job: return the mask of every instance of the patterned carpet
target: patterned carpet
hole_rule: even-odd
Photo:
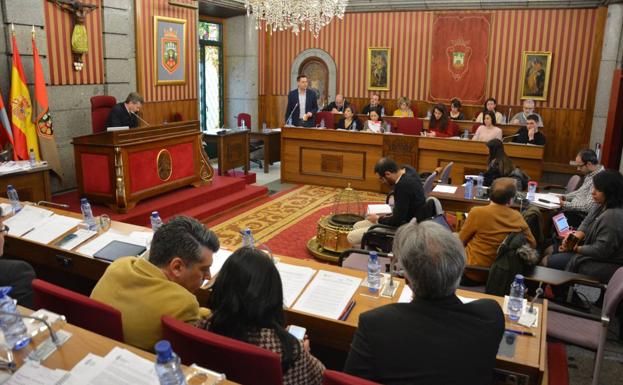
[[[322,216],[330,213],[335,199],[342,190],[335,188],[306,185],[279,197],[211,227],[218,234],[222,247],[234,249],[240,246],[242,240],[239,231],[250,227],[255,239],[269,246],[274,253],[300,258],[310,258],[306,251],[306,243],[315,233],[317,220]],[[384,202],[386,195],[370,192],[358,191],[360,199],[364,204]]]

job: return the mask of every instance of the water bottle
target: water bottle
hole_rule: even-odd
[[[466,130],[464,130],[462,138],[465,139],[469,139],[469,132],[467,128],[464,129]]]
[[[253,247],[254,245],[254,239],[250,229],[248,228],[246,228],[243,233],[242,246],[245,247]]]
[[[472,199],[473,197],[473,180],[470,178],[469,177],[466,181],[465,185],[464,198],[467,199]]]
[[[18,350],[26,346],[30,342],[30,338],[27,333],[27,329],[22,318],[9,315],[0,315],[0,329],[2,330],[7,346],[15,350]],[[7,295],[12,289],[12,287],[0,287],[0,310],[4,312],[14,313],[18,313],[14,300]]]
[[[7,197],[9,198],[12,209],[14,214],[18,213],[22,208],[17,191],[16,190],[12,185],[8,185],[7,188]]]
[[[476,197],[478,198],[482,198],[484,195],[484,187],[483,185],[484,181],[484,177],[483,173],[480,173],[478,177],[476,189]]]
[[[183,373],[181,367],[180,359],[172,350],[170,342],[166,340],[161,340],[156,343],[154,348],[157,356],[155,366],[155,370],[159,380],[160,385],[187,385],[184,374]]]
[[[523,302],[525,290],[524,282],[524,278],[521,274],[517,274],[512,284],[511,284],[508,303],[508,312],[510,320],[516,321],[520,318],[522,311]]]
[[[153,211],[151,214],[150,220],[152,229],[154,233],[163,225],[163,221],[159,215],[158,211]]]
[[[325,120],[323,119],[321,119],[320,126],[320,128],[325,128]]]
[[[536,195],[537,186],[537,182],[535,181],[529,181],[528,184],[528,190],[527,195],[526,197],[528,201],[533,202],[536,198],[535,193]]]
[[[381,283],[381,269],[380,264],[378,259],[378,255],[376,251],[372,251],[369,253],[368,270],[368,274],[367,278],[369,291],[372,293],[376,293],[380,289]]]
[[[89,231],[90,230],[95,231],[97,230],[97,225],[94,217],[92,211],[91,207],[87,199],[88,198],[81,198],[81,211],[83,215],[84,221],[88,226]]]
[[[34,150],[31,148],[29,151],[29,164],[31,168],[34,168],[36,165],[36,158]]]
[[[386,128],[386,132],[389,133],[393,132],[392,131],[392,127],[390,122],[387,122]]]
[[[262,127],[263,132],[265,132],[267,130],[267,126],[266,122],[263,122]]]
[[[381,117],[385,115],[385,111],[383,106],[381,109],[381,114],[380,112]]]

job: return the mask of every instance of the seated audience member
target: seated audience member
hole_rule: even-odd
[[[284,310],[282,281],[273,261],[267,254],[260,250],[250,247],[242,247],[235,251],[226,261],[216,277],[208,303],[213,312],[208,322],[208,330],[215,333],[252,344],[279,354],[281,358],[284,385],[321,385],[324,367],[320,361],[310,354],[309,339],[299,341],[286,330]]]
[[[535,114],[530,114],[526,119],[525,126],[520,127],[516,134],[517,136],[513,137],[513,142],[518,143],[530,144],[537,145],[545,145],[545,136],[539,131],[538,127],[538,121],[539,117]]]
[[[464,244],[467,257],[467,264],[486,267],[490,267],[496,258],[498,248],[509,233],[521,231],[532,248],[536,248],[536,241],[528,225],[519,211],[510,207],[512,201],[516,194],[516,181],[512,178],[500,178],[495,180],[490,188],[489,196],[491,201],[490,205],[473,207],[470,212],[458,236]],[[485,283],[487,277],[480,272],[466,270],[461,285],[476,285]]]
[[[106,128],[111,127],[124,127],[135,128],[139,126],[138,118],[136,114],[140,111],[144,100],[142,96],[135,92],[131,92],[126,98],[125,102],[115,104],[112,108],[107,119]]]
[[[125,343],[153,352],[154,344],[161,339],[161,316],[168,315],[182,321],[200,325],[209,314],[209,310],[200,306],[193,292],[199,289],[205,279],[210,279],[210,269],[213,259],[212,255],[219,249],[219,241],[216,234],[194,219],[189,217],[176,217],[158,229],[154,235],[151,243],[149,259],[128,257],[118,259],[109,266],[93,290],[91,297],[121,311]]]
[[[337,124],[336,129],[341,129],[353,131],[360,131],[363,129],[363,125],[354,115],[353,106],[346,106],[344,109],[344,116],[339,120]]]
[[[534,112],[535,106],[535,101],[531,99],[527,99],[523,101],[523,111],[518,113],[513,116],[510,122],[512,124],[517,124],[525,126],[527,123],[528,118],[532,115],[536,115],[537,119],[536,121],[539,128],[543,126],[542,118],[538,114]]]
[[[492,139],[486,143],[489,151],[488,164],[488,168],[484,175],[484,186],[490,186],[495,179],[502,177],[506,177],[510,176],[514,169],[514,166],[511,160],[505,153],[502,141],[498,139]]]
[[[432,136],[441,137],[449,137],[458,136],[458,127],[448,119],[446,108],[443,104],[436,104],[433,109],[429,122],[428,134]]]
[[[492,139],[496,139],[503,140],[502,130],[496,126],[496,115],[490,111],[486,111],[482,114],[484,115],[484,121],[483,125],[479,126],[477,130],[472,139],[472,140],[481,141],[487,142]]]
[[[368,115],[371,109],[376,109],[381,116],[384,115],[384,108],[380,103],[380,97],[378,94],[374,93],[371,96],[370,103],[363,108],[362,113]]]
[[[385,216],[380,216],[373,214],[369,214],[365,219],[354,224],[353,230],[348,233],[347,238],[350,244],[355,245],[360,245],[364,233],[373,225],[378,223],[389,226],[398,227],[408,222],[414,217],[419,221],[427,218],[427,212],[425,203],[426,199],[421,181],[419,175],[416,170],[409,166],[403,166],[401,169],[394,160],[387,158],[382,158],[375,164],[375,172],[383,183],[393,186],[394,200],[394,206],[391,215]]]
[[[369,112],[369,119],[364,122],[363,127],[363,131],[370,132],[378,133],[382,133],[386,131],[387,127],[386,123],[382,121],[381,114],[378,108],[372,108]]]
[[[503,121],[503,116],[500,112],[496,111],[497,102],[495,98],[488,98],[485,103],[483,112],[482,112],[477,116],[476,121],[477,122],[484,123],[483,119],[484,119],[485,112],[489,111],[490,112],[494,114],[495,118],[495,122],[502,123]]]
[[[361,314],[346,362],[344,371],[348,373],[387,385],[414,384],[418,385],[491,384],[499,345],[504,331],[505,320],[502,310],[495,300],[484,298],[464,304],[457,296],[456,290],[465,266],[465,254],[459,240],[437,223],[427,221],[420,224],[406,224],[399,229],[394,240],[393,251],[404,271],[413,295],[412,302],[389,304]]]
[[[450,105],[451,107],[449,114],[450,119],[455,120],[465,120],[465,118],[464,113],[460,111],[461,105],[461,103],[459,99],[455,98],[453,98]]]
[[[607,283],[617,269],[623,265],[623,176],[616,170],[606,170],[596,174],[592,179],[592,196],[596,204],[573,234],[582,243],[574,246],[569,252],[569,236],[565,237],[557,253],[547,257],[544,264],[552,268],[580,273],[598,278],[602,283]]]
[[[409,99],[405,97],[402,97],[398,99],[397,104],[398,109],[395,110],[393,116],[398,117],[414,117],[414,113],[410,107],[410,103]]]
[[[335,101],[332,102],[323,108],[323,111],[327,111],[335,113],[344,112],[344,109],[349,106],[349,104],[340,93],[335,96]]]
[[[9,296],[17,301],[18,304],[30,308],[34,307],[32,286],[32,282],[36,277],[34,270],[30,264],[24,261],[18,260],[14,260],[0,259],[0,286],[10,286],[12,289]],[[0,209],[0,257],[2,256],[4,247],[5,237],[9,233],[9,228],[2,223],[2,209]]]
[[[568,219],[569,225],[573,227],[577,227],[589,211],[594,208],[595,203],[592,197],[593,177],[604,170],[604,166],[600,165],[596,153],[591,149],[583,149],[577,154],[574,162],[578,171],[584,175],[584,179],[582,185],[575,191],[561,196],[560,200],[561,207]]]

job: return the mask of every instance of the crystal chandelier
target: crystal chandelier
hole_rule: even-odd
[[[332,21],[331,20],[335,17],[342,19],[343,17],[348,0],[245,0],[245,7],[247,11],[247,16],[254,15],[256,23],[256,29],[262,29],[262,24],[265,24],[266,31],[281,31],[291,29],[297,36],[300,31],[308,30],[313,33],[314,37],[317,38],[321,29]]]

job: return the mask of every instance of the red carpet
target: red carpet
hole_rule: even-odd
[[[547,344],[548,352],[547,350],[548,370],[548,383],[551,385],[569,385],[569,376],[567,362],[566,344],[558,342],[548,342]]]

